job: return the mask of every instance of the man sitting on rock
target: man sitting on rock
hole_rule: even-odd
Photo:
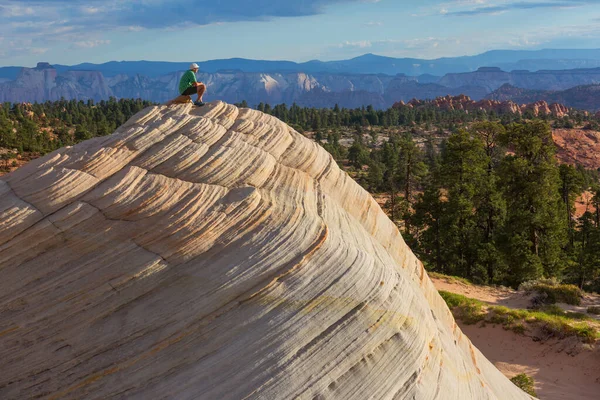
[[[179,90],[181,95],[186,96],[191,96],[196,93],[198,97],[196,102],[194,104],[199,107],[206,105],[203,101],[203,96],[206,90],[206,84],[197,81],[196,74],[199,70],[199,66],[195,63],[192,63],[189,70],[185,72],[181,78],[179,86]]]

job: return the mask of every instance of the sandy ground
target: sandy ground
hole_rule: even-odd
[[[499,326],[488,325],[484,327],[474,325],[470,326],[458,323],[461,328],[479,350],[506,376],[511,378],[521,373],[526,373],[534,378],[536,392],[541,400],[600,400],[600,352],[597,348],[593,350],[580,348],[573,343],[566,340],[562,343],[558,341],[539,343],[526,336],[518,335]]]
[[[527,335],[519,335],[495,325],[466,325],[458,321],[462,330],[489,360],[507,377],[511,378],[521,373],[525,373],[533,377],[536,383],[536,390],[540,399],[545,400],[600,400],[600,348],[579,343],[576,339],[572,339],[537,342]],[[514,308],[528,308],[530,297],[512,289],[470,285],[455,280],[442,278],[440,279],[432,278],[437,289],[464,295],[494,305],[498,305]],[[560,304],[561,307],[575,311],[585,312],[588,305],[600,304],[598,296],[587,295],[581,308]]]

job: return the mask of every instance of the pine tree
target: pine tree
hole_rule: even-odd
[[[481,235],[477,227],[476,209],[477,205],[477,196],[485,179],[487,162],[482,143],[478,138],[465,131],[460,131],[449,138],[443,158],[441,170],[441,180],[447,192],[448,201],[446,214],[444,218],[445,226],[445,234],[448,238],[445,244],[449,253],[448,262],[453,272],[472,279],[478,262],[477,255],[477,245],[481,240]]]
[[[538,278],[543,275],[557,276],[561,268],[561,249],[566,243],[566,226],[561,216],[560,179],[551,131],[548,125],[541,121],[535,121],[511,126],[506,137],[506,144],[510,145],[515,154],[503,159],[499,172],[507,206],[507,218],[504,231],[504,250],[508,267],[508,282],[515,286],[524,281]]]
[[[498,279],[504,268],[503,258],[496,242],[499,228],[503,226],[506,215],[506,204],[498,187],[497,168],[505,151],[499,143],[506,134],[505,128],[500,124],[489,122],[475,123],[471,128],[471,133],[480,139],[484,147],[486,162],[485,178],[480,183],[478,196],[476,196],[477,224],[482,230],[482,237],[478,252],[479,263],[485,268],[487,277],[486,281],[491,284]]]
[[[580,173],[572,166],[562,164],[559,168],[561,183],[560,191],[563,204],[565,219],[568,229],[569,245],[571,249],[574,247],[575,225],[574,215],[575,209],[575,202],[577,198],[582,192],[584,181]]]
[[[410,223],[411,219],[412,209],[414,202],[414,194],[421,181],[427,172],[427,166],[424,162],[424,155],[422,151],[416,144],[411,134],[405,133],[398,142],[398,160],[394,179],[401,190],[403,194],[403,218],[405,225],[405,233],[411,235],[411,227]]]

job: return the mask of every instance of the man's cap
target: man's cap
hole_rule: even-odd
[[[194,63],[193,62],[190,66],[190,70],[195,69],[199,69],[199,68],[198,64]]]

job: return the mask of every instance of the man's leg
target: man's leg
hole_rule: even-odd
[[[198,98],[197,101],[201,102],[203,101],[202,99],[204,94],[206,90],[206,86],[204,83],[200,83],[196,86]]]

